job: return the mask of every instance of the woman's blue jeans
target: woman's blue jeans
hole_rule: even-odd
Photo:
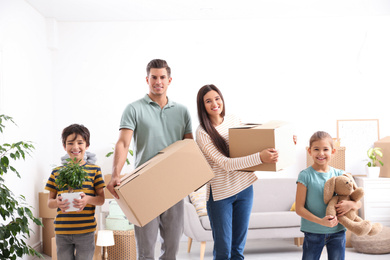
[[[208,216],[209,216],[214,242],[214,247],[213,254],[215,260],[232,260],[245,259],[243,254],[245,246],[249,222],[253,201],[253,185],[235,195],[225,199],[217,201],[213,201],[212,192],[210,189],[210,197],[207,203]]]
[[[313,260],[320,259],[321,254],[324,246],[326,245],[327,249],[328,259],[331,260],[345,260],[345,250],[346,240],[345,231],[341,231],[336,233],[330,234],[317,234],[305,232],[303,247],[303,253],[302,260]]]

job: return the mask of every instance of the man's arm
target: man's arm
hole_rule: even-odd
[[[185,134],[183,138],[184,139],[193,139],[193,134],[191,133],[187,133],[189,134]]]
[[[107,188],[109,191],[115,198],[119,199],[118,195],[117,194],[114,189],[114,187],[119,185],[120,183],[120,177],[119,177],[122,169],[126,161],[127,156],[129,148],[133,133],[133,130],[127,129],[121,129],[119,138],[115,146],[114,154],[114,158],[112,170],[112,176],[110,181],[107,186]]]

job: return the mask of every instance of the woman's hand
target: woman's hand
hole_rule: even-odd
[[[267,148],[260,152],[260,158],[263,163],[276,163],[278,160],[278,151],[276,149],[272,148]]]

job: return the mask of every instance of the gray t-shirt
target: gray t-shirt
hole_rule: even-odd
[[[168,99],[167,105],[162,109],[156,102],[152,101],[148,95],[145,95],[145,97],[128,105],[123,112],[120,124],[120,129],[124,128],[133,130],[135,159],[135,168],[152,158],[160,151],[178,140],[182,140],[185,134],[192,133],[191,117],[188,109],[184,106]]]

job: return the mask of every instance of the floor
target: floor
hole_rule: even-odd
[[[278,259],[289,260],[294,260],[301,259],[302,251],[302,247],[295,246],[292,239],[261,239],[257,240],[248,240],[246,245],[245,256],[245,260],[274,260]],[[180,248],[177,259],[180,260],[199,260],[200,248],[200,243],[194,242],[190,253],[187,253],[187,242],[183,241],[180,245]],[[346,248],[346,260],[373,260],[390,259],[390,254],[380,255],[376,255],[362,254],[357,252],[352,248]],[[206,246],[205,260],[212,259],[212,249],[213,243],[209,241]],[[326,250],[325,249],[320,260],[326,260],[327,258]],[[45,256],[45,260],[51,260],[51,257]],[[156,257],[159,251],[156,247]],[[114,259],[117,260],[126,260],[124,259]]]

